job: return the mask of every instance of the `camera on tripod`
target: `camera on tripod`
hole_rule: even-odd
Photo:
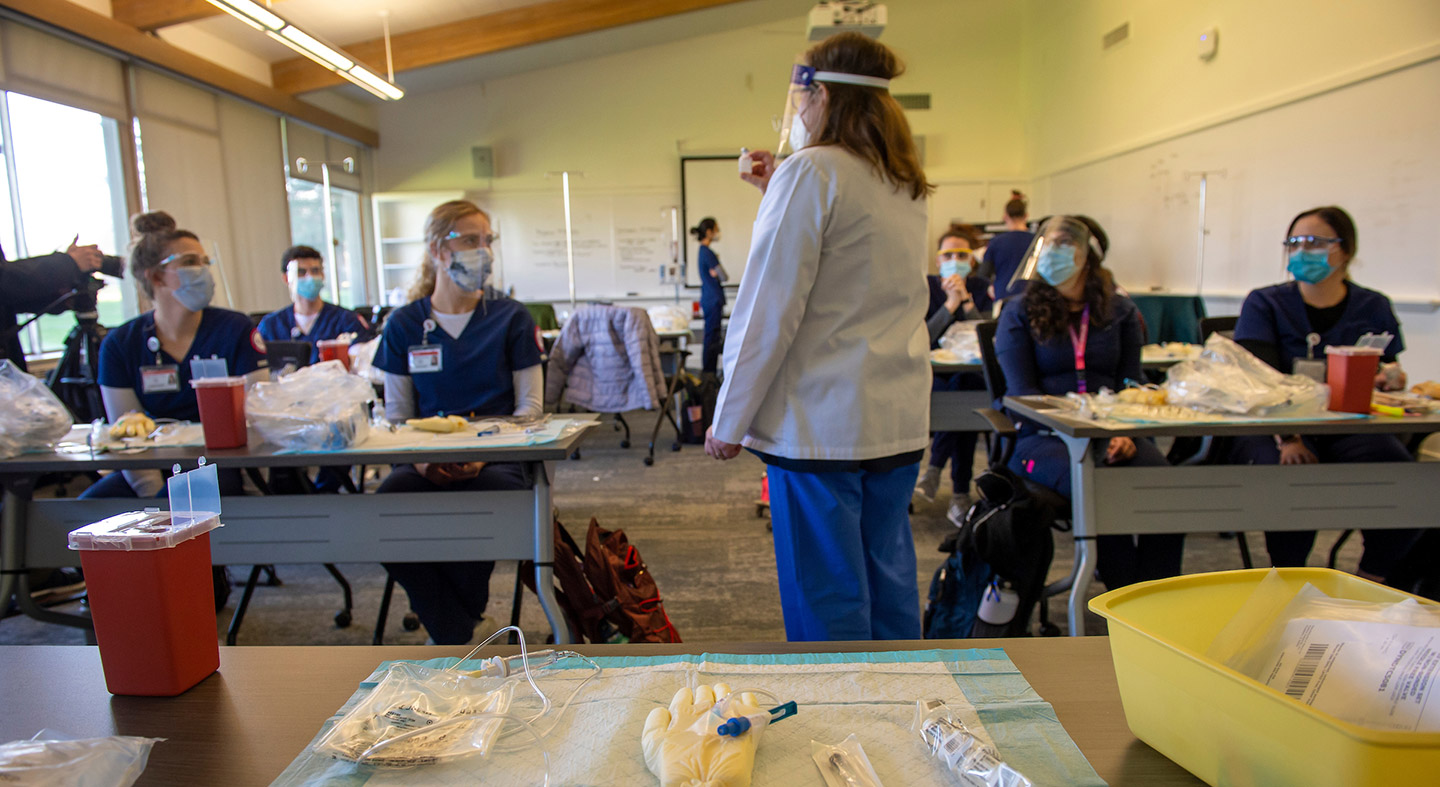
[[[75,312],[78,320],[93,320],[97,318],[97,293],[107,285],[107,281],[92,273],[84,273],[78,271],[73,294],[69,300],[67,308]],[[99,273],[118,278],[124,278],[124,259],[113,255],[104,255],[102,259],[102,263]]]

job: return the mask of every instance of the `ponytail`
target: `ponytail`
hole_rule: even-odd
[[[706,235],[718,226],[716,220],[712,217],[706,217],[700,221],[697,226],[690,228],[689,232],[694,236],[697,241],[703,241]]]

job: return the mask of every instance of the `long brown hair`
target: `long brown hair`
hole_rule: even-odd
[[[413,302],[432,295],[436,285],[436,266],[432,251],[445,241],[447,236],[454,228],[458,221],[466,216],[478,214],[490,221],[489,215],[473,203],[465,200],[453,200],[441,204],[432,210],[426,220],[424,237],[426,242],[426,248],[424,257],[407,292],[407,302]]]
[[[1098,243],[1098,251],[1088,243],[1076,244],[1076,255],[1084,254],[1080,275],[1084,277],[1083,302],[1090,307],[1089,323],[1094,327],[1103,328],[1111,322],[1110,307],[1115,291],[1115,282],[1112,273],[1103,266],[1103,255],[1108,249],[1108,238],[1097,222],[1087,216],[1078,215],[1073,217],[1089,227],[1092,239]],[[1080,314],[1071,311],[1069,300],[1054,287],[1041,278],[1029,282],[1023,296],[1031,330],[1040,340],[1046,342],[1064,336],[1072,325],[1078,323]]]
[[[147,297],[154,299],[153,285],[147,274],[160,265],[171,242],[183,238],[198,240],[196,233],[178,228],[175,219],[162,210],[131,216],[130,268],[132,277]]]
[[[886,89],[838,83],[825,83],[828,99],[812,145],[837,145],[869,162],[876,173],[892,182],[897,190],[907,189],[913,200],[928,196],[935,187],[926,180],[904,111]],[[805,53],[805,63],[819,71],[829,71],[891,79],[904,73],[904,65],[887,47],[859,33],[842,33],[829,37]]]

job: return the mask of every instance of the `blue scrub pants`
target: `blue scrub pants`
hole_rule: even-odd
[[[1180,575],[1182,566],[1184,534],[1141,534],[1097,536],[1098,572],[1107,589],[1114,589],[1138,582]],[[1019,439],[1008,467],[1018,475],[1051,489],[1068,500],[1072,492],[1068,449],[1060,439],[1052,435],[1032,433]],[[1147,439],[1136,439],[1136,456],[1119,466],[1162,467],[1170,464],[1153,442]]]
[[[957,495],[968,494],[973,474],[974,457],[978,436],[976,432],[939,432],[934,434],[930,451],[929,464],[938,469],[944,468],[946,462],[950,461],[953,493]],[[979,375],[968,373],[937,377],[932,381],[932,391],[985,390],[983,378]]]
[[[489,582],[494,566],[493,560],[437,563],[383,563],[385,568],[405,590],[412,608],[436,645],[465,645],[472,637],[475,625],[483,616],[488,602]],[[414,492],[509,490],[528,488],[523,465],[511,463],[487,464],[475,478],[446,487],[435,484],[416,471],[412,465],[397,465],[378,488],[377,493]]]
[[[917,563],[907,509],[918,474],[919,462],[882,473],[861,471],[816,473],[787,471],[772,465],[767,468],[780,593],[787,638],[791,641],[920,639],[921,633]]]
[[[708,303],[702,303],[702,308],[704,323],[702,365],[702,372],[716,373],[718,369],[719,360],[723,349],[721,330],[724,302]]]
[[[1394,435],[1322,435],[1302,437],[1304,444],[1324,463],[1399,462],[1415,460]],[[1419,537],[1421,531],[1416,529],[1361,529],[1365,546],[1359,565],[1360,570],[1379,577],[1388,577]],[[1316,539],[1316,531],[1265,531],[1266,544],[1272,565],[1279,567],[1305,566]],[[1273,437],[1265,436],[1235,437],[1229,458],[1232,464],[1279,464],[1280,454]]]
[[[109,474],[83,491],[77,498],[81,499],[114,498],[137,498],[138,496],[121,473],[117,471]],[[243,494],[243,481],[239,470],[222,468],[217,470],[217,478],[221,496],[237,496]],[[164,497],[168,493],[163,488],[157,497]]]

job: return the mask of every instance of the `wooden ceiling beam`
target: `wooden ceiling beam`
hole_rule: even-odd
[[[150,31],[220,15],[226,13],[206,0],[111,0],[112,19],[144,31]]]
[[[372,147],[379,146],[379,134],[373,130],[302,101],[291,95],[254,81],[174,46],[155,36],[68,2],[53,0],[2,0],[1,5],[50,27],[62,30],[137,59],[185,76],[229,94],[250,101]]]
[[[742,0],[552,0],[392,36],[392,53],[396,72],[429,66],[712,7],[731,4]],[[344,83],[342,78],[301,56],[272,64],[272,81],[276,89],[292,95]],[[345,52],[382,75],[385,71],[385,50],[383,38],[343,45]]]

